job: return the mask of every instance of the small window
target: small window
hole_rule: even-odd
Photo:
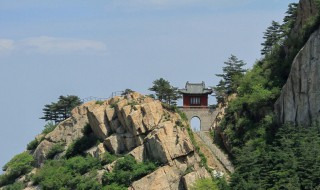
[[[190,105],[200,105],[200,97],[191,97],[190,101]]]

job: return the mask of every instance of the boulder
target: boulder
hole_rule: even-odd
[[[137,160],[139,162],[141,162],[145,161],[144,156],[144,146],[139,146],[137,147],[130,152],[128,154],[134,157],[136,161]]]
[[[115,108],[116,114],[121,125],[123,127],[127,129],[126,122],[124,117],[121,112],[123,107],[127,106],[128,105],[128,101],[125,99],[121,100],[115,105]]]
[[[191,190],[193,185],[198,179],[211,178],[211,176],[207,171],[205,168],[200,168],[199,170],[191,172],[192,173],[189,173],[182,177],[183,185],[184,183],[185,190]]]
[[[161,163],[167,163],[172,160],[178,157],[186,155],[195,150],[190,140],[185,128],[175,126],[175,122],[167,121],[160,124],[159,128],[155,129],[146,137],[145,142],[145,150],[146,158],[151,160],[155,160]]]
[[[104,140],[109,134],[111,130],[110,126],[107,123],[107,118],[105,112],[105,111],[108,106],[109,105],[100,105],[96,104],[95,106],[88,107],[88,115],[89,123],[94,133],[99,139]]]
[[[130,121],[132,124],[132,128],[131,132],[136,135],[145,134],[147,131],[144,125],[142,120],[143,118],[143,117],[140,107],[135,108],[138,110],[133,111],[128,117]]]
[[[62,122],[50,133],[45,136],[45,140],[46,139],[51,142],[58,143],[62,143],[66,145],[66,146],[70,145],[73,141],[82,137],[83,135],[83,130],[86,125],[87,125],[88,121],[87,117],[82,117],[77,119],[72,117],[71,117]]]
[[[175,190],[182,189],[180,182],[180,176],[179,172],[180,171],[175,168],[168,166],[164,166],[162,167],[157,169],[157,170],[150,174],[137,181],[133,182],[133,184],[127,189],[130,190]]]
[[[149,131],[151,130],[158,125],[162,118],[163,113],[163,109],[160,101],[153,101],[151,102],[142,104],[141,106],[142,108],[143,119],[143,123],[147,130]]]
[[[107,150],[112,153],[115,154],[121,154],[125,152],[126,150],[126,149],[122,135],[118,134],[114,134],[105,139],[104,144]]]
[[[47,154],[54,145],[55,144],[46,140],[43,140],[37,147],[34,152],[33,155],[34,159],[35,157],[37,167],[39,167],[43,164],[46,159],[46,156]]]
[[[100,143],[100,144],[89,149],[85,151],[86,153],[91,155],[92,157],[99,158],[100,156],[101,155],[105,153],[106,151],[105,147],[104,147],[103,143]]]

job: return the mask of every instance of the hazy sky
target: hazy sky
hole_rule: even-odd
[[[112,92],[130,88],[145,94],[151,93],[146,90],[152,85],[152,81],[161,77],[170,81],[173,86],[184,87],[186,81],[195,82],[205,81],[208,86],[215,86],[218,81],[214,74],[221,73],[223,62],[232,54],[248,63],[249,68],[256,60],[261,58],[260,53],[263,33],[270,24],[272,20],[281,21],[289,3],[298,1],[290,0],[167,0],[67,0],[57,0],[53,1],[45,0],[0,0],[0,106],[1,131],[0,136],[0,166],[2,166],[15,155],[25,150],[26,145],[42,130],[45,122],[39,119],[42,115],[43,105],[56,101],[59,95],[79,95],[82,99],[90,96],[103,97],[109,97]]]

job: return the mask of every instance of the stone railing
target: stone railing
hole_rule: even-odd
[[[232,173],[234,172],[234,168],[232,164],[228,158],[228,156],[224,153],[213,143],[211,138],[207,137],[209,136],[204,133],[206,132],[197,132],[196,134],[198,135],[203,142],[210,150],[214,155],[221,163],[230,173]]]
[[[112,98],[116,96],[118,96],[122,95],[123,91],[114,91],[116,92],[112,92],[112,93],[109,97],[105,98],[94,97],[92,96],[85,98],[81,99],[81,100],[83,103],[95,100],[98,101],[102,101]]]

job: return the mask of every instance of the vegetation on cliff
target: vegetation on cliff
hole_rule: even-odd
[[[28,144],[26,152],[17,156],[5,166],[6,173],[0,176],[0,188],[7,189],[21,189],[25,188],[34,189],[92,189],[96,190],[109,189],[117,190],[128,189],[176,189],[189,186],[199,178],[210,178],[210,174],[206,170],[205,156],[195,150],[187,130],[186,116],[174,106],[166,104],[135,92],[129,92],[123,96],[117,96],[102,102],[91,101],[74,108],[70,113],[70,117],[56,125],[49,124],[44,131]]]
[[[265,33],[265,41],[263,44],[262,54],[265,56],[255,64],[253,68],[246,73],[241,79],[236,91],[237,97],[228,103],[225,115],[219,126],[221,132],[219,137],[223,139],[225,145],[234,159],[236,167],[236,171],[232,177],[230,186],[233,189],[312,189],[319,188],[320,182],[316,180],[319,176],[317,169],[320,165],[318,161],[319,153],[319,125],[299,127],[289,125],[285,125],[280,127],[274,119],[274,105],[281,92],[280,90],[287,80],[293,60],[297,53],[304,45],[312,32],[319,28],[320,22],[320,18],[319,13],[308,19],[308,21],[300,30],[301,37],[294,32],[295,20],[297,17],[297,4],[290,4],[282,25],[274,21]],[[316,0],[319,9],[320,1]]]

